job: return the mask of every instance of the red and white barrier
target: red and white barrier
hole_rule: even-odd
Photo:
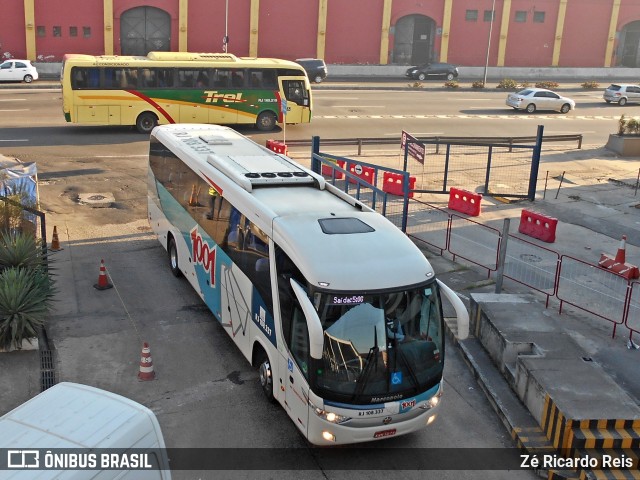
[[[450,196],[448,206],[448,208],[472,216],[480,216],[482,195],[465,190],[452,187],[450,190]]]
[[[523,209],[521,213],[520,223],[518,231],[524,234],[543,241],[549,243],[555,242],[556,235],[556,231],[558,220],[554,218],[538,213]]]
[[[382,188],[384,192],[400,196],[404,196],[404,175],[402,174],[390,172],[383,172],[383,186]],[[413,198],[414,194],[413,191],[415,187],[416,177],[411,176],[409,179],[409,198]]]

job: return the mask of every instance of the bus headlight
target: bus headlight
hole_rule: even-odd
[[[331,423],[337,424],[341,424],[350,421],[351,417],[344,416],[342,415],[319,408],[309,401],[309,404],[316,415],[325,420]]]
[[[433,396],[425,403],[418,407],[424,410],[429,410],[436,407],[438,405],[443,393],[442,387],[440,387],[434,396]]]

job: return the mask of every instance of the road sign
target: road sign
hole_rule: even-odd
[[[407,153],[413,158],[422,164],[424,164],[425,152],[425,145],[417,139],[411,135],[404,131],[402,131],[401,142],[401,147],[404,151],[406,149]]]

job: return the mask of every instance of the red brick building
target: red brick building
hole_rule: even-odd
[[[489,52],[489,66],[524,67],[575,67],[640,66],[640,0],[264,0],[120,0],[2,0],[3,26],[0,32],[0,56],[45,61],[60,61],[64,53],[113,54],[144,54],[153,50],[208,52],[223,50],[223,36],[229,35],[228,51],[240,56],[267,56],[291,59],[306,57],[324,58],[327,63],[360,64],[415,64],[430,60],[446,61],[466,66],[484,66]]]

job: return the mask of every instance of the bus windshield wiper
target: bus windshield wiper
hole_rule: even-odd
[[[353,398],[353,402],[356,402],[363,392],[370,374],[374,366],[377,371],[379,349],[377,335],[377,328],[374,324],[374,346],[369,351],[365,360],[365,365],[362,371],[356,381],[356,389]]]

